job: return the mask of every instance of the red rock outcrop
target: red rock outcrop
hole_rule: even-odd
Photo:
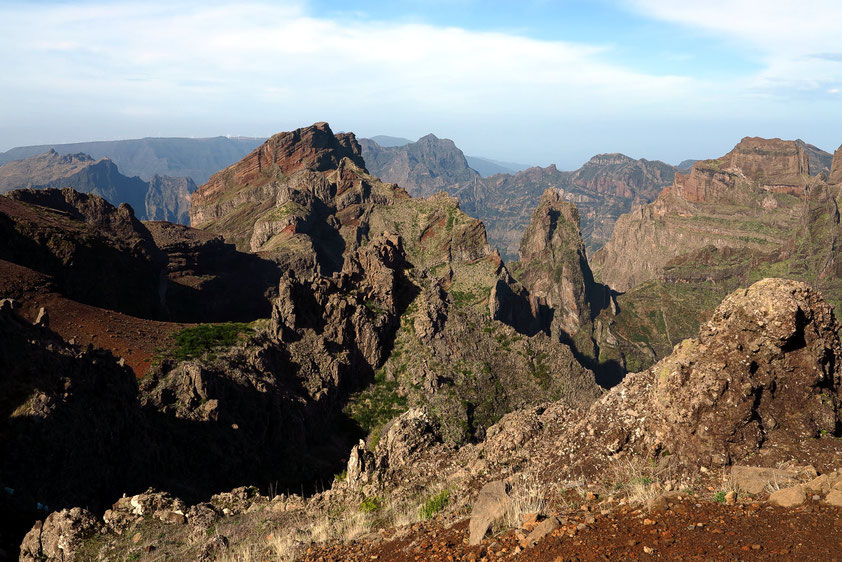
[[[276,262],[284,269],[293,269],[301,273],[320,270],[329,273],[340,269],[344,253],[354,250],[367,234],[367,220],[372,206],[408,197],[404,191],[391,184],[384,184],[366,172],[358,144],[352,133],[334,135],[325,122],[308,127],[275,135],[241,161],[216,174],[194,194],[191,203],[191,223],[196,227],[218,234],[241,251],[257,253]]]
[[[830,155],[800,141],[789,141],[746,137],[726,155],[718,159],[696,162],[689,174],[676,173],[673,185],[663,190],[655,202],[621,216],[617,221],[611,238],[605,246],[594,254],[591,264],[599,279],[618,291],[626,291],[639,284],[657,277],[665,265],[677,256],[709,246],[744,248],[770,253],[788,241],[788,230],[796,225],[803,207],[787,196],[793,195],[801,199],[809,197],[809,187],[822,182],[818,174],[826,171]]]
[[[806,144],[799,141],[786,141],[779,139],[765,139],[754,137],[746,137],[730,152],[723,157],[715,160],[701,161],[695,164],[688,175],[677,173],[674,186],[677,192],[685,199],[692,202],[711,202],[724,201],[733,197],[733,191],[737,182],[746,181],[754,182],[769,191],[799,195],[803,195],[808,183],[807,178],[821,170],[811,170],[810,159]]]
[[[303,170],[322,172],[338,169],[343,158],[348,158],[361,169],[365,168],[359,145],[352,133],[334,135],[326,123],[317,123],[311,126],[275,135],[240,161],[215,174],[192,195],[190,215],[192,225],[201,228],[211,221],[221,218],[227,207],[222,200],[229,199],[238,191],[268,184],[279,178],[279,173],[288,176]]]

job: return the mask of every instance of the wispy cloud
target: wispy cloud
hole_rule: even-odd
[[[539,106],[547,118],[568,111],[624,112],[688,94],[695,87],[688,77],[650,75],[612,64],[605,46],[539,40],[503,33],[481,32],[415,23],[393,23],[351,18],[342,21],[311,16],[302,3],[255,2],[232,5],[146,2],[133,4],[96,3],[43,5],[13,4],[0,7],[0,45],[8,61],[0,82],[7,93],[5,107],[38,104],[55,95],[83,97],[101,111],[137,113],[144,106],[149,114],[173,112],[205,114],[240,103],[240,111],[283,108],[286,113],[395,112],[448,115],[457,114],[488,115],[534,113]]]
[[[812,91],[822,94],[830,88],[842,85],[842,40],[839,31],[839,23],[842,19],[842,4],[836,0],[810,0],[794,3],[789,0],[707,0],[703,2],[677,2],[673,0],[628,0],[629,4],[642,13],[653,18],[685,26],[689,29],[707,33],[714,38],[729,41],[736,52],[761,60],[764,66],[760,72],[746,77],[746,89],[782,97],[802,97],[805,92]]]
[[[250,0],[243,2],[157,0],[136,2],[0,2],[0,50],[5,56],[0,81],[0,148],[22,143],[147,135],[268,134],[326,119],[336,128],[375,134],[454,136],[465,149],[493,157],[576,165],[595,152],[624,151],[652,157],[682,159],[697,152],[702,136],[718,151],[745,134],[761,134],[765,131],[745,123],[797,122],[788,100],[812,98],[830,106],[842,86],[836,54],[842,51],[834,25],[842,19],[842,9],[827,1],[820,9],[794,9],[777,0],[691,3],[657,0],[617,0],[664,26],[683,26],[760,63],[761,71],[726,79],[694,76],[694,62],[706,54],[696,51],[680,52],[687,64],[675,65],[673,74],[645,68],[623,56],[623,43],[537,39],[521,31],[488,31],[433,24],[415,16],[385,21],[375,13],[319,12],[305,0]],[[548,1],[546,9],[558,16],[563,9]]]

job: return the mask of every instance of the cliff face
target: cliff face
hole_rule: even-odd
[[[431,133],[421,138],[416,142],[400,146],[386,147],[381,146],[371,139],[362,139],[361,144],[363,157],[370,172],[384,181],[395,183],[405,188],[411,195],[423,197],[431,195],[440,190],[450,191],[449,187],[457,184],[474,181],[481,176],[469,166],[465,156],[450,139],[439,139]]]
[[[237,251],[233,246],[224,242],[221,237],[182,225],[159,221],[151,221],[144,224],[151,234],[157,247],[165,254],[167,260],[166,309],[169,320],[181,322],[199,322],[252,321],[257,318],[265,318],[270,315],[272,299],[277,296],[277,286],[282,273],[275,264],[256,255]]]
[[[0,193],[5,193],[15,189],[28,188],[42,189],[71,187],[80,192],[98,195],[114,205],[125,203],[130,205],[140,220],[169,220],[177,222],[186,222],[190,195],[195,189],[195,185],[190,178],[181,178],[154,176],[149,183],[137,177],[128,177],[120,173],[116,165],[108,157],[97,161],[85,154],[58,155],[53,149],[46,153],[18,161],[13,161],[0,166]]]
[[[696,162],[689,175],[677,174],[673,185],[662,192],[656,201],[620,218],[610,241],[594,257],[593,264],[599,278],[616,290],[625,291],[643,282],[656,278],[666,263],[684,253],[711,245],[717,247],[747,248],[769,253],[786,242],[787,232],[799,222],[799,204],[807,195],[808,187],[821,180],[810,174],[824,171],[811,168],[811,152],[803,142],[746,138],[723,158]]]
[[[578,365],[568,347],[545,337],[539,345],[509,328],[506,337],[479,329],[492,309],[494,318],[509,319],[524,315],[519,327],[530,335],[538,333],[537,320],[528,309],[525,315],[518,305],[527,297],[524,288],[510,276],[499,255],[489,247],[483,223],[463,213],[457,199],[442,193],[426,198],[414,198],[393,184],[384,184],[359,165],[359,148],[352,135],[334,136],[325,123],[276,136],[241,162],[215,176],[193,196],[191,214],[196,226],[293,271],[291,279],[279,285],[279,302],[285,302],[275,318],[293,323],[276,334],[291,346],[297,324],[331,332],[339,328],[302,305],[307,294],[319,295],[323,284],[332,285],[335,275],[344,275],[350,261],[362,260],[379,236],[396,237],[405,282],[388,291],[403,299],[400,328],[391,340],[373,336],[370,331],[342,336],[342,345],[328,345],[327,349],[341,349],[350,342],[357,341],[370,369],[381,369],[365,393],[373,393],[376,401],[434,403],[450,440],[463,441],[481,433],[488,424],[510,409],[538,397],[568,395],[571,402],[587,402],[598,392],[591,373]],[[536,368],[525,355],[505,361],[488,361],[489,355],[511,337],[525,340],[518,346],[539,346],[559,361]],[[392,314],[394,306],[372,297],[368,309],[375,317]],[[363,429],[367,432],[378,429],[369,425],[370,417],[353,410],[365,419]],[[348,383],[336,374],[332,383],[347,388]],[[369,289],[356,288],[362,297]]]
[[[829,182],[835,184],[842,183],[842,146],[840,146],[835,152],[833,156],[832,163],[832,167],[829,178]]]
[[[501,174],[457,186],[455,192],[466,212],[483,219],[488,225],[490,241],[499,248],[505,258],[512,259],[516,256],[520,239],[538,200],[548,186],[559,191],[565,200],[575,203],[580,212],[582,236],[588,250],[592,252],[599,248],[610,236],[617,218],[637,205],[652,201],[659,191],[673,181],[674,168],[663,163],[644,160],[635,160],[620,154],[602,154],[594,157],[581,168],[572,172],[559,171],[555,166],[528,169],[513,175]]]
[[[513,265],[517,276],[531,295],[553,310],[552,331],[554,337],[570,340],[582,329],[591,327],[591,301],[594,295],[594,283],[579,230],[579,214],[575,205],[562,199],[562,193],[548,188],[543,194],[523,237],[520,248],[520,262]]]
[[[731,290],[765,276],[776,275],[807,281],[824,292],[832,306],[839,307],[842,282],[838,245],[840,226],[838,203],[839,186],[825,184],[827,154],[816,154],[814,148],[801,142],[747,138],[721,159],[697,162],[689,175],[677,174],[674,185],[663,191],[656,201],[619,218],[611,241],[593,257],[592,264],[597,278],[623,293],[616,298],[618,311],[603,310],[594,322],[601,353],[637,371],[669,353],[680,340],[691,336],[710,315],[716,304]]]
[[[505,173],[482,177],[469,166],[465,156],[450,140],[443,140],[429,134],[417,142],[386,148],[369,139],[361,139],[362,153],[370,172],[384,180],[402,185],[412,196],[426,196],[441,190],[458,197],[462,210],[486,223],[490,243],[499,250],[504,259],[516,260],[521,238],[533,211],[545,189],[551,187],[561,191],[564,199],[577,204],[582,220],[581,230],[586,247],[593,252],[609,239],[616,218],[636,205],[652,201],[662,189],[672,183],[675,168],[658,161],[636,160],[621,154],[603,154],[595,156],[578,170],[570,172],[559,171],[554,164],[546,168],[535,167],[512,174]]]
[[[336,271],[341,266],[343,253],[356,247],[365,234],[364,217],[374,203],[384,203],[407,196],[405,192],[368,176],[360,154],[360,149],[353,134],[334,135],[326,123],[319,123],[309,127],[275,135],[241,161],[216,174],[192,196],[190,214],[193,226],[218,234],[241,250],[254,252],[299,271],[310,270]]]
[[[198,188],[190,177],[175,177],[154,175],[149,182],[144,201],[145,215],[145,220],[155,221],[165,221],[183,224],[189,223],[190,196]]]

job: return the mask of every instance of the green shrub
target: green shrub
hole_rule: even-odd
[[[372,497],[367,497],[361,502],[359,507],[361,512],[366,513],[370,513],[378,511],[383,507],[383,502],[379,497],[375,496],[370,496]]]
[[[407,407],[407,398],[397,394],[399,384],[393,380],[387,380],[382,369],[376,373],[374,382],[366,389],[351,396],[343,411],[364,431],[370,435],[390,420],[406,411]]]
[[[199,357],[215,349],[234,346],[241,334],[253,333],[253,329],[247,323],[224,323],[222,324],[203,324],[183,329],[174,335],[175,346],[172,352],[172,356],[179,361]]]
[[[429,498],[420,508],[420,512],[422,519],[426,520],[430,519],[445,508],[449,502],[450,490],[445,490]]]
[[[726,493],[723,491],[718,491],[720,492],[716,492],[713,496],[713,501],[717,503],[725,503],[726,499],[726,497],[725,499]]]

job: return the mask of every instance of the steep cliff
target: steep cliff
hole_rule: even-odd
[[[382,183],[357,164],[359,148],[352,135],[333,135],[325,123],[276,136],[241,162],[218,174],[194,196],[191,212],[196,225],[293,270],[295,279],[319,284],[347,267],[338,262],[366,249],[378,235],[399,236],[407,266],[405,291],[409,296],[395,340],[368,346],[385,361],[361,397],[352,399],[349,413],[364,433],[371,433],[407,404],[436,404],[437,419],[446,426],[448,439],[460,442],[482,433],[487,425],[511,409],[544,397],[566,395],[572,404],[586,403],[599,393],[591,373],[577,364],[569,348],[548,338],[534,341],[509,328],[506,336],[482,328],[489,316],[509,321],[531,336],[539,332],[537,318],[519,305],[527,297],[524,288],[510,276],[500,257],[488,244],[483,223],[463,213],[457,199],[441,193],[428,198],[412,198],[395,185]],[[533,365],[528,353],[497,362],[488,360],[497,348],[509,346],[513,337],[524,350],[537,345],[543,352],[540,368]],[[386,402],[398,408],[372,411],[356,405],[358,400]],[[369,306],[376,316],[386,312],[374,301]]]
[[[815,154],[811,147],[801,142],[746,138],[724,158],[697,162],[689,175],[677,174],[674,185],[663,191],[656,201],[620,218],[610,242],[593,257],[592,265],[598,279],[625,293],[616,298],[618,310],[603,310],[594,323],[603,360],[613,359],[636,371],[669,353],[678,342],[693,334],[723,296],[740,285],[773,275],[808,281],[823,292],[834,307],[841,304],[842,272],[839,268],[839,187],[825,184],[827,155]],[[818,159],[820,170],[812,163]]]
[[[148,182],[121,174],[114,162],[107,158],[95,160],[86,154],[59,155],[55,150],[22,160],[10,162],[0,166],[0,194],[16,189],[27,188],[45,189],[71,187],[80,192],[98,195],[116,206],[125,202],[132,207],[140,220],[168,220],[186,223],[190,194],[197,188],[190,178],[183,177],[155,176]]]
[[[470,215],[480,219],[487,225],[490,244],[498,248],[504,259],[516,259],[521,237],[544,190],[550,186],[563,193],[565,199],[578,205],[582,219],[582,232],[585,243],[590,251],[595,251],[610,237],[616,218],[636,205],[652,201],[662,189],[672,183],[675,168],[658,161],[636,160],[621,154],[603,154],[595,156],[576,171],[568,172],[560,171],[553,165],[546,168],[534,167],[513,174],[503,173],[482,177],[469,166],[465,156],[450,140],[443,140],[429,134],[416,142],[385,148],[370,139],[361,139],[362,153],[370,172],[384,180],[402,185],[412,196],[427,196],[440,189],[459,198],[461,208]]]
[[[575,203],[580,212],[582,236],[588,250],[592,252],[601,247],[610,236],[617,218],[634,206],[652,201],[663,188],[673,182],[674,168],[658,161],[635,160],[620,154],[602,154],[594,157],[573,173],[560,171],[553,165],[546,168],[530,168],[513,175],[501,174],[454,187],[452,192],[459,197],[464,211],[487,222],[491,242],[498,247],[505,258],[512,259],[516,256],[520,239],[533,211],[545,189],[551,187],[559,191],[565,200]]]
[[[811,167],[812,152],[804,142],[745,138],[730,152],[720,159],[700,161],[695,164],[689,175],[677,174],[673,185],[662,192],[656,201],[619,218],[610,242],[594,255],[593,266],[598,278],[618,291],[625,291],[645,281],[656,278],[666,263],[684,253],[708,246],[742,248],[768,253],[775,250],[787,241],[789,231],[799,223],[801,203],[807,196],[808,188],[821,180],[813,175],[825,170]]]
[[[523,237],[520,248],[520,262],[512,265],[515,274],[530,294],[552,310],[552,323],[551,332],[554,337],[569,341],[575,339],[581,330],[589,331],[591,327],[592,302],[600,298],[589,267],[585,248],[579,230],[579,215],[575,204],[563,200],[561,192],[548,188],[542,196]]]
[[[202,322],[249,321],[270,316],[272,299],[277,296],[278,282],[283,272],[272,262],[250,253],[240,252],[217,236],[179,224],[160,221],[151,221],[144,224],[151,234],[157,247],[166,255],[167,262],[166,309],[168,319],[180,322]]]
[[[367,175],[354,134],[334,135],[326,123],[319,123],[309,127],[275,135],[241,161],[216,174],[192,196],[190,213],[192,226],[221,235],[240,250],[254,252],[298,271],[337,271],[341,266],[343,253],[357,246],[366,233],[361,222],[372,205],[406,197],[406,193],[392,185],[382,183]]]
[[[840,146],[835,152],[833,156],[832,163],[832,168],[829,177],[829,182],[835,184],[842,183],[842,146]]]
[[[191,194],[198,188],[190,177],[181,177],[159,176],[155,174],[149,182],[144,200],[145,220],[165,221],[183,224],[189,223],[189,210]]]
[[[384,181],[395,183],[405,188],[411,195],[425,197],[441,190],[450,191],[450,187],[456,184],[473,181],[481,176],[469,166],[465,156],[450,139],[440,139],[432,134],[428,134],[417,141],[400,146],[384,147],[371,139],[361,139],[362,155],[370,172]]]

